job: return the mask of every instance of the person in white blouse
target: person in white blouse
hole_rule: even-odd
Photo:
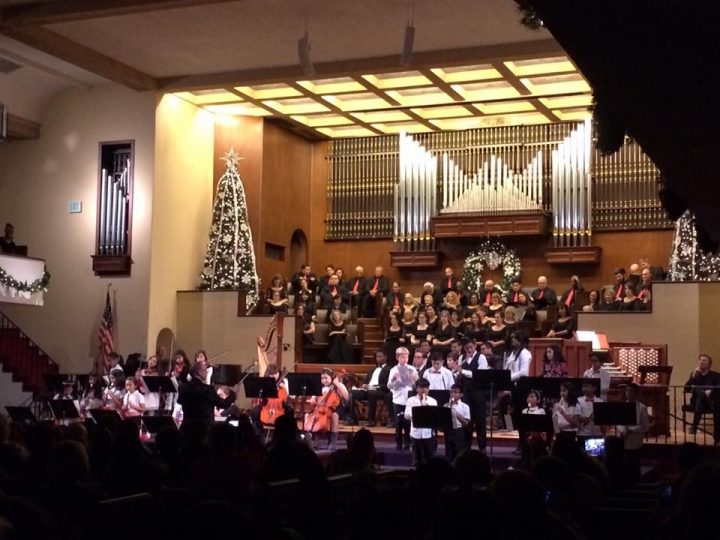
[[[122,410],[125,417],[132,417],[141,416],[145,410],[145,401],[144,397],[138,388],[137,383],[134,377],[128,377],[125,382],[126,393],[123,398]]]
[[[532,360],[532,356],[527,347],[529,340],[526,333],[517,331],[511,335],[511,350],[505,359],[504,368],[511,371],[511,381],[516,382],[522,377],[528,377],[530,374],[530,367]]]
[[[442,352],[438,351],[431,354],[431,367],[425,371],[423,377],[428,380],[430,386],[430,390],[450,390],[454,382],[453,374],[449,369],[443,366],[443,357]]]
[[[571,383],[566,382],[561,384],[560,391],[560,400],[553,406],[553,423],[555,433],[568,432],[576,432],[578,425],[578,408],[574,385]]]
[[[634,383],[626,385],[626,401],[629,403],[634,403],[636,407],[637,417],[637,424],[628,426],[616,426],[616,430],[617,434],[624,437],[624,444],[626,452],[640,450],[643,444],[643,440],[650,427],[650,421],[646,405],[638,400],[640,386]]]
[[[468,405],[462,401],[463,394],[461,386],[457,384],[452,384],[450,394],[450,401],[444,406],[450,408],[452,413],[452,429],[445,432],[445,453],[448,460],[452,462],[454,458],[468,448],[465,432],[466,428],[470,422],[470,409]]]
[[[412,445],[414,464],[416,468],[427,463],[435,455],[437,443],[434,431],[429,428],[417,428],[412,421],[412,410],[414,407],[427,406],[437,406],[437,401],[433,398],[429,396],[429,382],[423,378],[419,378],[415,383],[417,394],[407,399],[404,414],[405,419],[411,422],[410,436]]]
[[[599,378],[600,380],[601,395],[605,400],[607,397],[607,393],[609,389],[611,380],[611,376],[602,366],[602,361],[597,353],[591,353],[590,356],[591,367],[583,373],[583,378]]]
[[[594,403],[604,401],[596,396],[596,386],[590,382],[584,382],[582,386],[583,395],[578,400],[577,410],[578,416],[578,436],[595,437],[602,436],[601,427],[594,424],[594,417],[593,413]]]
[[[417,370],[411,365],[408,365],[409,357],[409,352],[407,348],[403,347],[399,347],[396,351],[396,356],[397,364],[389,372],[387,387],[392,392],[393,414],[396,418],[396,428],[395,433],[396,447],[398,450],[410,448],[410,424],[405,419],[404,415],[408,398],[408,394],[414,387],[415,383],[419,377]]]

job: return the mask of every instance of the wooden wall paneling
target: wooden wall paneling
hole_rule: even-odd
[[[572,340],[564,340],[564,353],[568,366],[568,372],[570,377],[581,377],[589,366],[589,356],[592,351],[592,343]]]

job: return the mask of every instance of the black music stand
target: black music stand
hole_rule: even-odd
[[[547,433],[550,437],[554,432],[554,427],[552,415],[542,414],[526,414],[520,413],[515,421],[517,421],[519,433],[530,433],[534,432],[539,433]],[[529,462],[531,466],[534,461],[534,455],[532,445],[528,445],[529,453]],[[547,440],[551,440],[549,436]]]
[[[593,404],[593,420],[595,425],[608,426],[629,426],[638,424],[636,403],[632,402],[598,402]]]
[[[490,396],[491,418],[489,439],[488,444],[490,448],[490,463],[492,466],[492,461],[494,453],[493,448],[493,435],[492,406],[496,392],[512,390],[513,386],[511,379],[511,374],[510,370],[503,370],[488,369],[484,370],[473,370],[473,376],[472,391],[490,391]],[[479,420],[485,422],[484,418]]]
[[[521,377],[518,382],[518,388],[522,396],[533,390],[540,392],[542,398],[555,399],[559,399],[560,395],[560,387],[562,382],[567,379],[548,377]]]
[[[80,413],[74,400],[53,400],[48,401],[55,420],[56,419],[66,420],[71,419],[76,419],[80,417]]]
[[[155,436],[159,432],[165,429],[173,429],[177,430],[177,426],[172,416],[142,416],[142,422],[147,432]]]
[[[20,423],[28,425],[37,425],[37,420],[30,407],[22,406],[6,406],[5,408],[9,416],[13,422]]]
[[[211,379],[211,384],[224,385],[232,387],[238,384],[242,378],[242,366],[233,364],[223,364],[213,366],[213,373]]]
[[[115,433],[115,432],[122,422],[122,418],[117,410],[101,409],[90,409],[89,412],[92,419],[99,426],[108,429],[111,433]]]
[[[164,394],[171,394],[171,408],[170,406],[171,415],[175,404],[178,388],[172,377],[168,376],[143,376],[142,379],[145,386],[150,393],[158,393],[162,398],[163,403],[159,403],[160,410],[163,410],[165,399]]]
[[[248,377],[243,382],[245,393],[247,398],[257,398],[261,399],[270,398],[277,398],[278,394],[277,381],[272,377]]]
[[[450,390],[444,390],[437,389],[433,390],[429,390],[428,395],[433,398],[437,401],[438,406],[443,406],[450,401]],[[418,394],[416,390],[409,390],[408,393],[408,398]]]
[[[452,413],[450,407],[438,406],[414,406],[411,411],[412,419],[412,424],[414,428],[427,428],[432,429],[436,432],[452,429]]]
[[[321,373],[287,373],[288,387],[288,395],[301,396],[301,425],[304,431],[305,420],[304,416],[305,412],[305,404],[307,396],[322,396],[322,390],[323,386],[321,380]]]
[[[574,378],[560,379],[564,382],[570,382],[574,385],[576,390],[576,394],[578,397],[582,395],[582,386],[586,384],[592,384],[595,389],[595,397],[601,397],[601,378],[585,378]]]

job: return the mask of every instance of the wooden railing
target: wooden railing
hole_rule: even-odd
[[[45,375],[58,372],[58,366],[55,361],[11,320],[4,313],[0,312],[0,361],[3,366],[3,370],[13,373],[13,380],[23,383],[23,389],[35,393],[39,392],[44,386],[44,379]]]

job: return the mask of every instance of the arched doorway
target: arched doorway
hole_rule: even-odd
[[[298,271],[301,264],[308,262],[307,257],[308,256],[307,249],[307,239],[305,234],[302,230],[298,229],[293,232],[290,243],[290,274]]]

